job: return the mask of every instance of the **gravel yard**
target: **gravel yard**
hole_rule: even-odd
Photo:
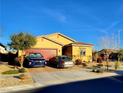
[[[27,78],[23,80],[22,80],[17,77],[21,74],[4,75],[3,76],[2,72],[10,70],[13,70],[15,68],[13,66],[7,65],[0,65],[0,88],[7,87],[20,85],[25,84],[33,84],[33,82],[32,78],[29,73],[29,72],[24,73],[30,78]]]
[[[0,65],[0,74],[5,71],[10,70],[12,70],[11,66],[7,65],[2,65],[4,64]]]
[[[15,86],[25,84],[32,84],[33,83],[32,79],[28,79],[22,80],[16,78],[10,77],[8,78],[0,79],[0,88],[5,87]]]

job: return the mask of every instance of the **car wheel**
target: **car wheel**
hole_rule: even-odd
[[[59,68],[59,67],[58,63],[56,67]]]

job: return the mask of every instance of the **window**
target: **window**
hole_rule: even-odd
[[[64,61],[71,61],[71,58],[67,56],[64,56],[60,58]]]
[[[84,49],[80,49],[80,54],[81,56],[85,56],[86,54],[86,49],[82,48]]]
[[[39,58],[44,57],[39,53],[33,53],[29,55],[29,57],[34,58]]]

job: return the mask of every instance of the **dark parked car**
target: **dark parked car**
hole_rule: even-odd
[[[27,56],[26,56],[24,61],[23,66],[28,67],[42,67],[40,66],[45,67],[46,63],[45,59],[44,59],[42,54],[40,53],[31,53]]]
[[[64,55],[62,56],[58,56],[54,57],[49,60],[50,65],[51,65],[58,68],[71,67],[75,66],[74,65],[74,62],[72,61],[70,57]]]

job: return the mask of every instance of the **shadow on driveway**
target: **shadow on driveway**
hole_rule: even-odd
[[[123,93],[123,76],[115,76],[113,77],[109,77],[97,79],[88,80],[84,81],[80,81],[63,84],[57,85],[48,86],[43,88],[39,88],[30,90],[20,91],[14,93]]]
[[[123,70],[118,70],[114,72],[117,73],[119,75],[123,75]]]

